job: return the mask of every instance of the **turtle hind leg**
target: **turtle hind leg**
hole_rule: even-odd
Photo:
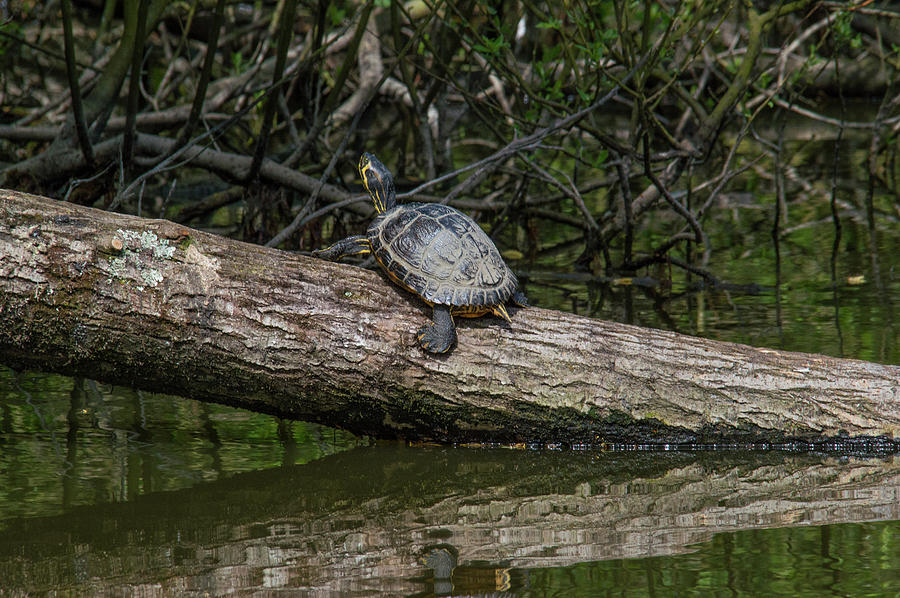
[[[507,309],[505,303],[499,303],[501,304],[494,305],[490,307],[490,311],[495,315],[511,323],[511,319]],[[519,307],[525,308],[529,306],[527,299],[523,293],[517,291],[507,300],[512,302]]]
[[[336,261],[345,256],[352,255],[362,255],[371,253],[371,245],[367,237],[362,235],[355,235],[341,240],[326,248],[312,251],[312,256],[331,261]]]
[[[506,308],[504,304],[501,303],[490,307],[492,313],[497,316],[507,321],[507,322],[511,322],[511,319]]]
[[[455,328],[449,307],[444,305],[435,304],[433,308],[433,323],[423,326],[418,332],[417,336],[420,346],[425,350],[432,353],[445,353],[450,350],[455,343],[457,338]]]

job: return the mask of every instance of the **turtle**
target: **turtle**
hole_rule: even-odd
[[[511,323],[505,304],[510,300],[523,307],[527,306],[527,299],[518,289],[517,278],[504,261],[492,240],[470,217],[452,207],[435,203],[414,203],[398,204],[392,173],[375,155],[367,152],[360,157],[358,168],[362,181],[374,204],[377,215],[369,225],[366,234],[347,237],[326,248],[313,251],[315,257],[335,261],[349,255],[372,254],[383,271],[395,283],[418,296],[433,307],[433,322],[422,327],[417,334],[419,345],[426,351],[439,354],[448,352],[456,342],[457,338],[453,316],[476,317],[492,313]]]

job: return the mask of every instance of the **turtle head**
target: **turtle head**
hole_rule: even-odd
[[[380,160],[372,154],[366,152],[362,154],[359,162],[358,169],[364,185],[372,198],[376,211],[380,214],[394,207],[396,203],[396,195],[392,173],[388,169]]]

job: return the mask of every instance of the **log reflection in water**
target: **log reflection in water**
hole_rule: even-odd
[[[149,592],[154,595],[235,592],[239,595],[280,588],[305,588],[313,595],[353,595],[378,590],[396,594],[423,591],[427,579],[437,586],[449,580],[428,568],[447,560],[455,588],[468,584],[472,592],[505,589],[512,569],[567,566],[578,562],[680,553],[720,532],[783,526],[900,519],[900,472],[893,459],[848,461],[810,455],[534,452],[504,450],[416,449],[385,445],[348,451],[303,466],[251,473],[181,491],[147,495],[127,503],[78,508],[63,516],[9,521],[0,546],[0,577],[8,588],[35,591],[72,587],[87,594]]]

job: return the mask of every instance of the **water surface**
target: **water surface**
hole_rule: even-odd
[[[892,595],[900,590],[892,572],[900,568],[897,522],[900,517],[900,470],[893,457],[876,459],[782,452],[616,452],[415,446],[360,440],[346,433],[223,407],[55,376],[15,373],[0,369],[0,577],[3,595],[142,596],[270,595],[347,596],[390,595],[629,596],[713,595],[798,596]]]

